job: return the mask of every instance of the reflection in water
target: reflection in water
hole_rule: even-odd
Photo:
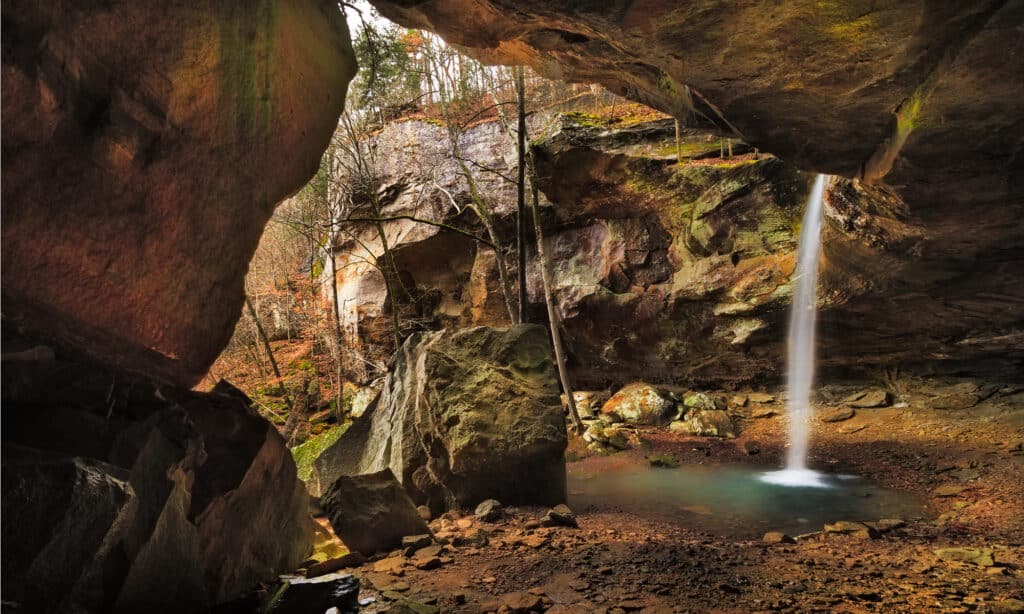
[[[755,538],[767,531],[778,530],[796,534],[820,530],[824,523],[838,520],[871,521],[883,518],[908,518],[920,515],[921,506],[911,495],[884,489],[857,477],[819,474],[827,487],[813,486],[786,486],[763,481],[763,472],[748,468],[686,466],[676,469],[661,469],[637,467],[591,474],[569,469],[570,505],[579,511],[603,511],[620,510],[638,515],[673,521],[718,534]]]

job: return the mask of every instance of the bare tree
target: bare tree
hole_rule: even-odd
[[[519,66],[515,70],[515,75],[517,99],[517,204],[517,235],[518,275],[518,314],[520,322],[526,322],[526,251],[525,247],[526,239],[526,210],[525,201],[526,179],[526,158],[525,154],[526,130],[525,80],[523,67]]]
[[[257,312],[247,294],[245,298],[245,303],[252,319],[258,332],[259,337],[262,342],[268,357],[282,394],[285,395],[286,403],[291,407],[291,403],[286,394],[283,379],[276,360],[268,337],[263,327]]]
[[[429,45],[425,45],[426,52],[431,60],[441,84],[438,98],[448,135],[451,154],[468,186],[472,202],[470,206],[484,227],[491,242],[495,246],[496,262],[500,283],[508,314],[513,325],[519,323],[518,311],[515,307],[501,239],[496,230],[494,218],[486,198],[480,189],[473,172],[467,163],[462,151],[460,142],[464,127],[460,125],[454,115],[449,92],[457,91],[457,82],[452,76],[452,71],[449,65],[454,53],[446,47],[434,48]]]
[[[538,258],[538,268],[540,269],[544,296],[549,320],[550,330],[557,368],[574,430],[578,434],[583,433],[583,424],[575,403],[574,392],[569,379],[560,332],[561,322],[552,296],[550,274],[548,268],[548,262],[545,254],[542,228],[539,213],[539,199],[536,180],[531,182],[532,202],[532,214]]]

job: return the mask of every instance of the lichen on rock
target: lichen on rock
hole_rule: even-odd
[[[484,327],[413,334],[403,345],[376,406],[355,422],[352,428],[314,462],[313,475],[308,486],[315,495],[341,475],[356,475],[390,468],[417,504],[427,504],[436,512],[455,507],[469,507],[491,497],[506,503],[559,504],[565,497],[564,449],[567,443],[564,414],[560,402],[546,329],[538,325],[519,325],[504,330]]]

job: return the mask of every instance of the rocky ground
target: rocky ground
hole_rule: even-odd
[[[483,520],[472,513],[449,512],[429,523],[439,544],[414,544],[347,570],[361,579],[364,611],[547,612],[749,612],[760,611],[899,612],[1024,612],[1024,418],[1018,392],[1011,387],[990,390],[974,385],[931,382],[925,393],[904,392],[890,408],[850,408],[856,401],[839,402],[850,389],[823,389],[819,417],[830,415],[839,422],[815,422],[811,465],[824,470],[855,473],[888,488],[900,489],[923,500],[923,512],[900,526],[838,527],[846,532],[827,532],[813,526],[806,535],[749,539],[724,537],[678,519],[635,515],[624,505],[576,509],[577,527],[541,525],[546,508],[508,508],[494,520]],[[686,467],[687,463],[781,465],[785,447],[785,410],[778,400],[757,404],[758,395],[732,395],[729,410],[740,434],[734,439],[692,437],[653,427],[627,429],[630,448],[610,456],[592,453],[576,438],[570,447],[570,472],[597,469],[613,464],[647,464],[651,458],[672,457]],[[969,408],[942,409],[958,401]],[[874,521],[868,518],[835,518],[850,521]]]

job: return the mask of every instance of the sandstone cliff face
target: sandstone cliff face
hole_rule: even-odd
[[[725,1],[682,3],[659,0],[588,2],[475,0],[407,2],[376,0],[372,3],[387,17],[408,26],[433,30],[483,60],[511,64],[526,63],[552,79],[603,83],[624,95],[680,117],[696,114],[724,129],[803,168],[834,174],[880,179],[893,172],[890,182],[934,194],[935,173],[955,172],[958,179],[996,178],[987,191],[990,197],[1021,189],[1020,179],[1006,179],[1008,171],[1021,168],[1022,161],[1014,151],[1022,136],[1018,86],[1024,73],[1021,62],[1005,61],[1024,51],[1019,35],[1024,9],[1019,1],[993,0],[963,4],[930,0],[826,2],[799,0],[771,6],[755,3],[741,6]]]
[[[829,301],[848,301],[845,310],[823,314],[822,356],[826,364],[841,364],[845,356],[860,355],[867,361],[959,362],[968,369],[1019,370],[1024,343],[1024,138],[1019,86],[1024,80],[1023,2],[999,0],[965,3],[928,1],[787,2],[779,5],[645,1],[569,2],[480,0],[409,2],[373,1],[383,14],[403,24],[432,30],[484,60],[528,64],[551,78],[602,83],[622,94],[702,125],[713,125],[804,169],[861,179],[863,186],[896,196],[904,204],[882,217],[907,225],[920,240],[905,241],[884,222],[869,222],[876,212],[835,195],[824,255],[832,264],[823,271]],[[835,234],[839,230],[862,238],[859,244],[836,243]],[[840,279],[853,270],[854,281]]]
[[[785,363],[785,337],[800,223],[813,176],[773,157],[675,166],[671,121],[612,131],[569,123],[536,149],[541,187],[552,201],[554,218],[548,237],[558,298],[581,382],[587,385],[620,384],[633,379],[687,382],[727,383],[779,376]],[[921,230],[905,220],[903,201],[891,192],[835,178],[826,192],[826,218],[820,295],[823,357],[827,366],[871,365],[893,358],[888,354],[908,351],[907,337],[890,336],[873,326],[840,328],[849,316],[850,305],[862,300],[877,301],[921,240]],[[701,142],[695,134],[685,140],[691,150]],[[857,211],[856,225],[843,217]]]
[[[540,187],[548,198],[542,201],[547,249],[576,384],[589,387],[622,384],[632,380],[725,383],[776,377],[781,373],[797,237],[812,176],[771,156],[675,165],[674,129],[670,119],[611,129],[571,115],[533,120]],[[828,189],[821,289],[821,357],[828,368],[918,363],[935,356],[921,355],[926,349],[980,359],[1001,349],[1000,344],[952,345],[970,331],[971,322],[938,314],[970,296],[951,294],[941,301],[932,293],[930,311],[885,312],[904,274],[938,264],[920,256],[929,238],[926,230],[910,221],[905,203],[892,191],[835,178]],[[455,233],[400,219],[385,226],[403,279],[418,303],[402,315],[427,328],[508,324],[495,274],[493,251]],[[431,159],[430,147],[445,149],[443,129],[421,121],[388,125],[374,140],[380,171],[394,196],[387,209],[392,215],[404,212],[440,222],[466,223],[444,191],[464,202],[465,182],[435,163],[418,168],[415,163]],[[381,315],[388,297],[379,273],[369,265],[355,266],[365,258],[364,246],[376,246],[372,228],[360,241],[338,245],[339,283],[352,344],[383,356],[388,345],[389,320]],[[512,175],[514,146],[492,123],[468,130],[463,142],[476,164]],[[514,192],[506,183],[489,180],[507,243],[512,239]],[[718,154],[718,145],[703,132],[685,131],[682,150],[693,158]],[[527,289],[533,321],[544,321],[539,276],[531,249]]]
[[[334,3],[315,0],[292,2],[85,2],[3,3],[3,317],[117,365],[186,385],[198,379],[223,347],[240,312],[245,269],[273,207],[313,174],[343,105],[345,88],[355,69],[346,23]]]

